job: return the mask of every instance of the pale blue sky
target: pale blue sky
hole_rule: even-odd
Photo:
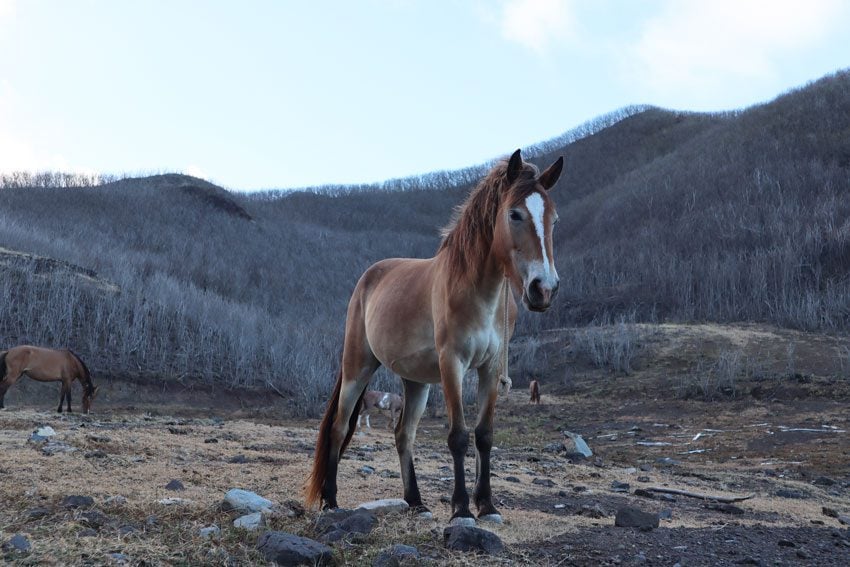
[[[366,182],[473,165],[555,136],[590,119],[629,104],[645,103],[684,110],[720,110],[749,106],[850,64],[850,3],[839,0],[646,0],[457,0],[265,1],[0,0],[0,170],[72,170],[113,173],[175,170],[199,175],[233,189],[284,188],[333,183]]]

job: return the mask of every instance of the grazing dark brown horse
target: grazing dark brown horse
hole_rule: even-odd
[[[61,381],[62,385],[58,410],[61,414],[63,402],[67,399],[67,411],[71,412],[71,394],[73,380],[79,380],[83,387],[83,412],[88,413],[98,390],[92,383],[90,372],[80,357],[68,349],[57,350],[26,345],[22,345],[0,352],[0,376],[4,377],[0,383],[0,408],[4,408],[4,398],[7,391],[24,374],[34,380],[46,382]]]
[[[501,376],[508,373],[503,361],[518,309],[508,286],[512,284],[529,310],[541,312],[549,308],[560,284],[553,260],[552,230],[557,214],[548,193],[560,175],[564,160],[560,158],[540,175],[534,166],[524,162],[518,149],[510,158],[498,164],[468,196],[445,231],[437,255],[429,259],[387,259],[374,264],[360,278],[348,306],[341,370],[319,430],[312,471],[305,487],[306,505],[337,508],[337,473],[340,456],[352,438],[363,395],[371,376],[382,363],[403,379],[405,404],[395,434],[406,500],[412,509],[430,515],[422,502],[415,475],[412,450],[419,421],[426,406],[430,384],[442,384],[449,423],[448,445],[454,461],[454,491],[452,497],[452,523],[474,524],[465,483],[464,460],[470,439],[464,417],[461,391],[463,374],[470,369],[478,370],[478,414],[474,431],[477,461],[474,499],[481,520],[502,521],[491,499],[490,470],[494,410]]]
[[[540,399],[539,382],[536,380],[532,380],[529,385],[530,397],[530,403],[540,404]]]
[[[371,429],[370,416],[373,411],[384,410],[389,413],[388,427],[392,428],[396,426],[398,418],[399,418],[403,407],[403,398],[397,394],[372,390],[374,391],[366,391],[363,396],[360,412],[357,421],[357,427],[360,428],[361,417],[365,416],[366,420],[366,427]]]

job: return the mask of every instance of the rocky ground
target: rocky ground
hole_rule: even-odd
[[[14,564],[123,565],[268,564],[269,530],[327,542],[333,561],[349,564],[379,564],[396,544],[414,548],[422,564],[630,565],[849,565],[850,557],[850,425],[845,384],[838,375],[809,374],[800,355],[795,367],[803,378],[787,377],[769,384],[771,395],[753,394],[768,387],[763,376],[742,375],[737,385],[742,394],[709,401],[676,395],[662,385],[671,365],[656,364],[628,377],[581,366],[580,361],[556,368],[573,368],[570,377],[544,381],[543,404],[529,406],[525,392],[516,390],[500,401],[493,464],[493,490],[505,524],[481,526],[501,541],[486,554],[450,549],[444,530],[450,515],[451,465],[443,417],[425,417],[417,439],[417,470],[424,499],[435,514],[431,521],[397,513],[331,519],[300,507],[300,488],[310,467],[317,420],[297,421],[195,408],[111,406],[105,399],[90,416],[54,414],[53,402],[12,405],[0,415],[0,540],[3,559]],[[380,417],[373,418],[373,428],[357,435],[340,468],[340,505],[349,509],[372,499],[400,497],[401,487],[393,439]],[[254,515],[221,504],[233,488],[248,490],[271,501],[269,509]],[[562,432],[579,433],[594,453],[587,459],[575,454],[575,445]],[[645,528],[616,526],[631,519]]]

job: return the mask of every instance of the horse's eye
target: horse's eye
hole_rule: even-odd
[[[522,215],[516,210],[510,210],[509,215],[509,217],[511,221],[518,222],[522,221]]]

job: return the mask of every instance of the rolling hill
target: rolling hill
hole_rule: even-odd
[[[431,256],[439,244],[438,231],[487,165],[372,185],[247,195],[228,191],[200,179],[176,174],[95,182],[65,177],[7,176],[0,191],[0,247],[79,267],[92,277],[112,282],[121,291],[111,294],[62,273],[44,279],[32,269],[0,262],[0,330],[2,343],[68,344],[89,357],[96,372],[119,377],[161,377],[253,388],[271,387],[298,400],[301,411],[313,412],[324,398],[336,366],[348,296],[361,272],[372,262],[390,256]],[[523,150],[539,166],[564,154],[566,170],[554,193],[561,219],[555,235],[556,260],[563,284],[557,307],[543,316],[521,316],[520,332],[625,318],[643,321],[762,321],[793,328],[846,332],[850,326],[850,72],[841,71],[748,110],[708,115],[638,106],[588,124],[579,132]]]

